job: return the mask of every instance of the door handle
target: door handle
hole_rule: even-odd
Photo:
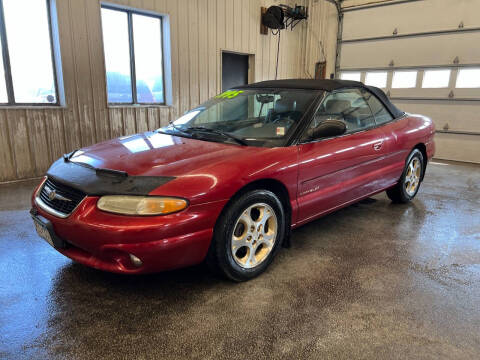
[[[374,144],[373,145],[374,150],[376,151],[380,151],[383,145],[383,141],[379,141],[381,142],[378,142]]]

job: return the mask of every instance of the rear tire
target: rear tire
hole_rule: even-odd
[[[395,186],[386,191],[388,197],[395,203],[407,203],[415,197],[419,190],[425,168],[425,160],[421,151],[417,149],[414,149],[407,159],[405,168],[399,181]]]
[[[267,190],[253,190],[240,196],[229,205],[217,222],[207,258],[208,267],[218,270],[229,279],[239,282],[251,279],[262,274],[272,261],[285,236],[285,212],[281,202],[275,194]]]

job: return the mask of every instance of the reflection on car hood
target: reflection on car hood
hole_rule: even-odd
[[[153,132],[146,133],[123,137],[101,143],[76,151],[70,160],[74,162],[86,164],[96,168],[124,171],[131,175],[156,176],[179,176],[198,171],[207,166],[211,166],[223,162],[231,163],[246,156],[256,156],[258,152],[268,150],[264,148],[241,146],[215,142],[204,141]]]

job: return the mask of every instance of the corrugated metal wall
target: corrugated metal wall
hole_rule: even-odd
[[[158,128],[185,111],[219,92],[221,88],[220,55],[222,50],[227,50],[255,54],[255,81],[274,78],[277,37],[260,35],[260,7],[277,3],[303,4],[311,6],[311,18],[308,23],[298,25],[293,32],[282,32],[279,78],[311,77],[315,62],[323,60],[319,45],[321,41],[331,56],[328,67],[333,66],[334,60],[336,23],[329,27],[324,21],[335,18],[334,6],[324,1],[210,0],[118,0],[110,2],[170,15],[171,33],[173,103],[171,107],[108,107],[107,103],[99,0],[56,0],[66,102],[65,108],[0,108],[0,182],[41,176],[53,161],[66,152],[114,137]],[[333,34],[327,31],[331,27]]]

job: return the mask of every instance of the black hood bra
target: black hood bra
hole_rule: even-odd
[[[94,196],[111,195],[141,195],[145,196],[158,187],[167,183],[176,178],[164,176],[134,176],[108,169],[98,169],[79,163],[72,162],[61,158],[54,163],[47,172],[47,176],[65,185],[81,191],[88,195]]]

